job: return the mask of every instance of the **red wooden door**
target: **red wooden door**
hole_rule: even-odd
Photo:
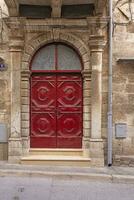
[[[58,75],[57,78],[57,147],[62,148],[79,148],[81,147],[82,139],[82,87],[81,76],[79,75]]]
[[[69,74],[62,74],[53,75],[55,74],[39,75],[33,75],[31,79],[31,141],[31,147],[36,148],[81,148],[82,144],[82,82],[80,74],[73,75]]]
[[[56,147],[56,115],[55,111],[56,105],[56,76],[54,75],[41,75],[37,74],[39,75],[33,75],[31,78],[31,138],[30,142],[32,148],[42,148],[46,147],[47,148],[52,147]]]

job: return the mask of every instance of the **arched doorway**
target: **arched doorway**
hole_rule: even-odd
[[[59,43],[55,43],[46,46],[42,48],[35,54],[33,59],[31,63],[31,84],[30,107],[30,119],[31,123],[30,127],[30,147],[35,148],[82,148],[82,126],[83,122],[82,117],[83,112],[82,103],[82,81],[81,72],[82,66],[81,61],[77,53],[70,47]]]

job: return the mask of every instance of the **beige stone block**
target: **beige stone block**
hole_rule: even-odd
[[[20,148],[21,148],[22,144],[21,145],[21,141],[17,140],[12,140],[14,141],[9,141],[9,149]]]
[[[27,136],[28,138],[29,134],[29,128],[22,128],[21,132],[22,134],[22,136]]]
[[[122,91],[123,92],[124,91],[125,93],[126,85],[125,83],[117,84],[113,83],[113,93],[116,92],[117,92],[117,93]]]
[[[79,50],[82,56],[83,55],[87,53],[87,51],[82,45],[79,49]]]
[[[90,106],[85,106],[84,104],[83,109],[83,113],[90,113],[91,111],[91,110]]]
[[[8,144],[6,143],[0,143],[0,160],[7,160],[8,158]]]
[[[83,127],[84,129],[88,129],[89,128],[90,130],[91,126],[90,121],[84,121],[83,123]]]
[[[87,53],[83,55],[83,62],[89,62],[90,58],[90,57]]]
[[[91,130],[89,128],[85,128],[84,127],[83,132],[84,137],[89,137],[90,135]]]
[[[133,107],[134,103],[134,94],[128,94],[128,103],[132,105]]]
[[[118,72],[116,68],[115,71],[115,75],[113,77],[113,83],[116,84],[122,84],[126,83],[127,79],[127,76],[124,76],[124,75],[120,73],[118,75]]]
[[[21,92],[21,96],[24,97],[29,97],[29,90],[27,89],[22,89]]]
[[[89,140],[89,136],[85,137],[84,137],[82,142],[82,146],[84,150],[85,149],[89,151]],[[83,151],[83,153],[84,153],[84,152]],[[91,152],[89,152],[89,153],[90,153]]]
[[[84,69],[86,70],[90,70],[91,69],[91,65],[90,62],[85,62],[84,65]]]
[[[22,69],[24,70],[28,70],[29,68],[29,63],[27,62],[22,62]]]
[[[104,158],[92,158],[91,161],[91,166],[94,167],[104,167]]]
[[[21,107],[22,113],[29,113],[29,105],[22,105]]]
[[[62,34],[61,32],[60,37],[63,41],[66,40],[64,41],[69,41],[69,36],[66,34]]]
[[[91,113],[84,113],[83,116],[83,120],[86,121],[90,121],[91,119]]]
[[[126,92],[129,93],[134,93],[134,83],[130,83],[132,84],[127,84],[126,88]]]
[[[116,105],[119,104],[126,104],[128,101],[128,96],[124,93],[118,92],[120,93],[114,93],[113,96],[113,101]]]
[[[108,132],[107,128],[102,128],[102,139],[106,139],[107,137]]]
[[[134,147],[132,145],[132,139],[130,137],[123,140],[123,154],[125,155],[129,155],[130,153],[130,155],[134,154]]]
[[[105,76],[102,80],[102,92],[108,92],[108,78],[106,77]]]
[[[103,92],[102,95],[102,103],[106,105],[108,104],[108,93],[107,92]]]
[[[126,116],[127,110],[127,105],[121,104],[123,105],[119,105],[113,104],[113,120],[116,124],[117,121],[117,123],[122,122],[126,122],[127,118]]]
[[[43,41],[44,43],[47,42],[48,39],[46,35],[43,35],[37,39],[38,41],[38,47],[40,43],[41,45]],[[49,37],[50,39],[50,36]],[[33,45],[32,44],[32,46],[33,46]],[[36,47],[37,47],[37,46],[36,45]]]
[[[22,113],[21,117],[22,119],[22,121],[29,121],[29,113]]]
[[[25,62],[29,62],[31,57],[30,56],[29,54],[25,53],[22,58],[22,61]]]
[[[29,128],[29,121],[23,121],[22,120],[21,125],[23,129],[25,128]]]
[[[113,139],[113,154],[115,155],[118,154],[116,155],[121,155],[123,152],[123,140],[121,139]]]
[[[20,164],[20,162],[21,156],[20,155],[18,156],[11,155],[13,156],[9,155],[8,160],[9,163],[11,163],[15,164],[13,163]]]
[[[128,76],[128,82],[130,83],[134,83],[134,74],[132,73],[130,74],[128,74],[127,78]]]
[[[83,96],[86,97],[90,97],[91,95],[91,91],[87,89],[84,89],[83,92]]]
[[[88,89],[89,91],[91,88],[91,81],[87,81],[85,80],[83,85],[83,89],[86,90]]]
[[[29,82],[27,81],[21,81],[21,88],[24,89],[29,89]]]
[[[84,106],[92,104],[91,103],[91,98],[89,97],[84,97],[83,102],[83,104]]]
[[[134,136],[134,126],[128,126],[127,129],[127,133],[128,137],[133,138]]]
[[[25,53],[26,52],[30,55],[32,55],[34,51],[34,47],[29,45],[26,47]],[[31,42],[31,44],[32,44],[32,43]]]
[[[25,97],[22,97],[21,99],[22,105],[29,105],[29,98]]]
[[[38,49],[36,48],[40,47],[40,42],[37,38],[35,41],[33,38],[31,43],[33,44],[31,44],[33,48],[34,49]],[[25,52],[29,54],[28,50],[27,52],[27,47],[25,51]],[[29,41],[29,43],[30,43],[30,42]],[[31,56],[30,55],[30,57],[31,57]]]

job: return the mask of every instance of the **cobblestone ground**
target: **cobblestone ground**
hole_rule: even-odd
[[[69,178],[64,179],[58,178],[51,178],[25,177],[12,177],[8,176],[10,177],[0,177],[0,200],[134,200],[134,184],[127,184],[111,183],[102,181],[76,180],[72,179],[71,177]]]

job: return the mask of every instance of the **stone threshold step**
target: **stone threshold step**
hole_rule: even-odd
[[[69,160],[80,161],[78,160],[86,161],[90,161],[91,159],[90,158],[86,158],[81,156],[74,156],[76,157],[72,156],[59,156],[45,155],[35,155],[31,156],[27,156],[22,158],[21,160]]]
[[[41,156],[37,155],[35,155],[37,156],[33,155],[35,156],[31,156],[23,157],[21,160],[21,164],[40,165],[45,165],[62,166],[79,166],[86,167],[90,166],[90,162],[91,160],[90,158],[86,158],[81,156],[54,156],[46,155],[48,156],[40,155]]]
[[[64,149],[56,148],[58,149],[48,148],[39,148],[35,149],[31,148],[29,151],[29,154],[32,155],[56,155],[71,156],[83,156],[83,150],[81,149]]]

